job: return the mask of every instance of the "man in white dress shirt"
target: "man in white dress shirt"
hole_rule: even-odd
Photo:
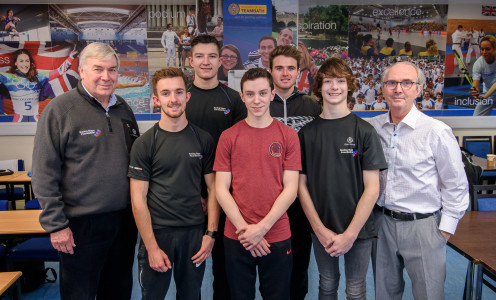
[[[469,202],[468,185],[461,158],[459,146],[450,128],[445,124],[418,111],[414,104],[415,99],[419,94],[425,81],[425,76],[417,66],[409,62],[399,62],[386,69],[383,74],[383,92],[390,109],[388,113],[373,118],[370,122],[379,134],[388,165],[388,170],[380,172],[380,193],[375,212],[375,219],[378,232],[376,263],[376,299],[401,299],[404,290],[403,269],[406,268],[411,279],[414,299],[444,299],[444,284],[446,276],[446,242],[455,231],[458,221],[464,214]]]

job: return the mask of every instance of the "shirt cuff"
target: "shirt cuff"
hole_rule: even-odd
[[[451,234],[454,234],[458,223],[459,221],[459,219],[443,214],[442,213],[441,220],[439,226],[439,230],[441,230],[447,232]]]

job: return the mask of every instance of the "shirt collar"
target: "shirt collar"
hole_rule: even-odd
[[[87,90],[82,81],[81,80],[81,84],[83,88],[89,96],[90,96],[94,99],[95,99],[97,103],[101,105],[102,107],[103,108],[108,112],[109,108],[117,103],[117,98],[113,92],[110,96],[110,98],[109,103],[106,109],[102,106],[104,105],[99,101]]]
[[[403,119],[400,123],[403,123],[413,129],[415,129],[416,124],[419,117],[420,117],[420,113],[416,107],[417,106],[413,105],[410,111]]]
[[[399,124],[403,123],[413,129],[415,129],[416,124],[418,119],[420,116],[421,112],[413,105],[410,111],[403,119]],[[394,124],[390,119],[390,112],[388,111],[389,112],[383,115],[382,123],[382,127],[386,126],[387,125]]]

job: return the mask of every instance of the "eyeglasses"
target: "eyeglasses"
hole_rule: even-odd
[[[237,56],[227,55],[221,55],[222,58],[228,60],[236,60],[237,58]]]
[[[419,84],[418,82],[414,82],[409,80],[402,81],[400,82],[392,80],[388,80],[383,83],[388,89],[395,89],[397,86],[397,84],[400,84],[401,88],[406,90],[411,88],[413,85],[414,84]]]

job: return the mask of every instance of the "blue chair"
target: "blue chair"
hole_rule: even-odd
[[[27,210],[42,209],[37,198],[35,198],[31,200],[26,202],[25,205],[25,209]]]
[[[474,210],[479,211],[496,211],[496,185],[474,185],[473,197],[474,205]],[[490,194],[481,194],[482,191],[493,192]]]
[[[7,257],[7,270],[14,270],[14,262],[29,261],[59,261],[58,251],[54,249],[51,242],[49,237],[41,237],[37,238],[31,238],[19,244],[11,249]],[[25,209],[42,209],[37,198],[36,198],[25,203]],[[55,270],[53,274],[56,279]],[[48,282],[56,282],[54,280]]]
[[[59,259],[58,252],[53,247],[51,243],[50,238],[44,237],[40,237],[38,238],[31,238],[25,241],[14,247],[9,251],[8,260],[12,261],[19,261],[21,260],[26,261],[33,260],[37,261],[41,260],[46,261],[58,261]]]
[[[4,211],[8,210],[8,200],[0,200],[0,211]]]
[[[24,161],[21,159],[17,160],[13,160],[1,161],[0,164],[0,169],[10,169],[14,171],[23,171],[25,170],[24,165]],[[14,190],[14,200],[16,200],[25,199],[25,195],[24,190],[22,187],[15,187]],[[0,199],[7,199],[7,192],[6,188],[2,188],[1,190],[0,188]]]
[[[492,144],[492,137],[490,136],[464,136],[463,139],[463,147],[470,151],[472,153],[476,156],[483,158],[487,158],[486,157],[487,154],[491,154],[493,153]]]

